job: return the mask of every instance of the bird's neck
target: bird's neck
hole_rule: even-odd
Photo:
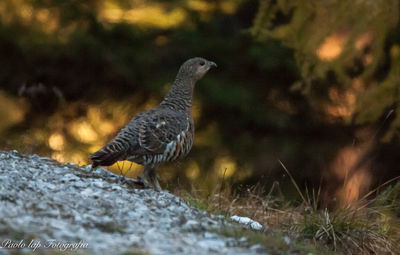
[[[192,78],[188,77],[184,77],[178,74],[168,93],[160,104],[177,110],[183,110],[191,113],[194,86],[196,82],[196,80]]]

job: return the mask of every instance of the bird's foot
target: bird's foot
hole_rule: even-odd
[[[143,176],[138,176],[137,180],[139,184],[140,182],[141,186],[142,184],[144,188],[151,188],[151,186],[148,181],[147,178],[146,178]]]
[[[154,190],[158,192],[161,192],[162,190],[160,185],[158,184],[154,186]]]
[[[158,192],[160,192],[162,190],[160,185],[156,177],[154,178],[151,176],[149,176],[149,178],[146,178],[146,177],[142,175],[138,177],[138,182],[142,184],[144,187],[145,188],[151,188]],[[150,182],[149,180],[150,179]]]
[[[153,187],[155,191],[159,192],[162,191],[161,187],[156,176],[152,177],[154,176],[151,177],[151,182]]]
[[[85,171],[87,174],[91,174],[98,168],[94,167],[92,166],[94,165],[89,165],[84,168],[89,170]]]

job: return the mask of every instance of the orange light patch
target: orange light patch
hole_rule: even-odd
[[[343,33],[335,33],[325,38],[324,42],[320,45],[316,52],[318,57],[322,60],[325,61],[330,61],[335,59],[340,56],[343,50],[344,45],[346,42],[348,37],[347,34]]]
[[[64,136],[62,134],[58,133],[54,133],[49,137],[48,141],[49,147],[54,150],[59,151],[63,150],[64,149],[65,141]]]

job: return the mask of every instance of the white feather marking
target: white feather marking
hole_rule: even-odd
[[[185,143],[185,133],[183,130],[181,133],[181,138],[180,142],[182,146],[183,147]]]
[[[156,126],[156,128],[158,128],[166,124],[166,122],[164,121],[160,121],[162,122],[158,122]]]
[[[172,141],[168,143],[164,152],[164,155],[168,154],[171,149],[172,149],[174,145],[174,141]]]
[[[174,141],[172,141],[168,143],[163,155],[163,156],[165,160],[169,160],[172,156],[175,151],[176,147],[176,142]]]
[[[175,141],[173,144],[174,145],[171,150],[168,154],[167,156],[167,160],[169,160],[169,161],[173,159],[175,152],[177,148],[177,145]]]

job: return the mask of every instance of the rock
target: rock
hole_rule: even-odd
[[[118,176],[103,169],[99,169],[88,175],[88,169],[69,163],[63,164],[48,158],[43,158],[36,155],[26,156],[12,150],[12,152],[0,152],[0,248],[0,254],[29,253],[33,252],[53,254],[58,253],[101,254],[147,253],[158,254],[259,254],[261,247],[240,245],[239,241],[213,233],[214,230],[230,224],[221,216],[213,216],[188,205],[179,198],[166,191],[159,192],[149,189],[139,189],[133,180]]]
[[[283,238],[286,244],[288,245],[292,242],[291,241],[290,237],[286,236],[283,237],[285,238]]]
[[[266,254],[267,251],[266,250],[263,246],[259,244],[256,244],[252,246],[251,245],[250,249],[258,253],[261,253]]]
[[[247,227],[249,227],[255,230],[261,230],[263,227],[260,223],[251,219],[247,217],[242,217],[235,215],[233,216],[231,216],[231,220],[232,220],[239,223],[243,224]]]

